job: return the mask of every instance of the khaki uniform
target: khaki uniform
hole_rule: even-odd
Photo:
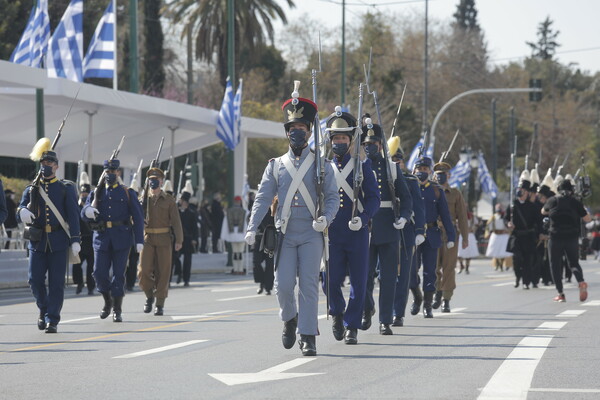
[[[436,270],[436,291],[443,291],[443,298],[450,301],[454,289],[456,288],[455,273],[456,264],[458,256],[458,239],[454,247],[450,249],[446,248],[447,239],[445,231],[442,226],[442,237],[443,243],[438,252],[438,258]],[[462,237],[463,242],[468,241],[469,230],[466,212],[466,206],[462,194],[458,189],[449,187],[444,184],[444,192],[447,201],[451,219],[458,231]]]
[[[156,306],[163,306],[165,299],[168,295],[168,287],[170,279],[172,263],[172,254],[173,246],[171,236],[171,228],[175,236],[175,244],[183,244],[183,232],[178,209],[174,198],[161,190],[157,195],[150,193],[148,195],[147,211],[145,217],[144,246],[140,256],[140,263],[138,267],[139,286],[145,293],[148,298],[157,297]]]

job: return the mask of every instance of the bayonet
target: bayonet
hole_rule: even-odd
[[[442,154],[439,160],[439,162],[443,162],[448,155],[452,149],[458,135],[460,131],[458,128],[452,140],[448,149],[444,152]]]

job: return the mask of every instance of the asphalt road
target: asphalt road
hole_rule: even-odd
[[[191,288],[172,287],[162,318],[142,313],[144,297],[140,291],[127,295],[124,302],[124,322],[120,324],[97,317],[103,302],[100,296],[74,295],[74,288],[68,288],[58,334],[45,334],[36,327],[37,310],[28,289],[0,289],[0,399],[166,399],[345,399],[595,399],[600,398],[600,286],[600,264],[591,260],[583,263],[590,296],[586,303],[579,303],[576,284],[566,284],[567,303],[553,303],[554,287],[526,290],[513,288],[513,272],[494,272],[486,260],[475,260],[468,275],[460,273],[450,315],[436,310],[434,319],[407,315],[405,326],[393,328],[394,336],[379,336],[376,322],[367,332],[359,331],[359,345],[353,346],[335,341],[331,333],[331,321],[325,319],[325,297],[320,304],[320,335],[317,339],[318,357],[302,357],[298,347],[286,351],[281,344],[281,328],[275,296],[258,295],[252,278],[227,275],[195,275]]]

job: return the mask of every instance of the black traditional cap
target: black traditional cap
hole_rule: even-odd
[[[364,125],[362,126],[361,143],[373,142],[377,142],[382,143],[383,137],[383,132],[380,126],[376,124],[373,124],[369,114],[365,114],[363,117]]]
[[[105,160],[103,164],[105,170],[114,170],[118,169],[120,165],[120,161],[118,159],[114,159],[112,160]]]
[[[317,114],[317,105],[309,99],[294,97],[296,98],[289,99],[282,105],[282,109],[284,116],[284,126],[286,133],[289,129],[289,126],[293,123],[302,123],[307,125],[310,130]]]
[[[415,163],[415,167],[419,167],[423,166],[431,168],[433,166],[433,162],[431,158],[424,156],[422,156],[418,158]]]
[[[43,152],[41,158],[40,157],[40,162],[45,161],[49,161],[58,163],[58,158],[56,152],[52,151],[53,150],[50,150]]]
[[[81,184],[80,187],[80,192],[83,193],[90,193],[91,191],[91,185],[89,184]]]
[[[180,198],[180,199],[184,201],[189,202],[191,198],[191,194],[189,192],[185,191],[181,193]]]
[[[338,134],[347,134],[352,140],[357,123],[356,118],[347,112],[343,112],[340,105],[335,107],[335,112],[328,117],[327,124],[326,132],[328,132],[330,138]]]
[[[558,185],[557,189],[559,192],[562,191],[568,191],[573,192],[574,190],[574,188],[572,184],[570,179],[565,179]]]

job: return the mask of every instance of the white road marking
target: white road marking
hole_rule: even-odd
[[[532,392],[545,392],[566,393],[600,393],[600,389],[585,389],[565,388],[530,388],[529,391]]]
[[[245,299],[252,298],[264,297],[265,296],[254,294],[256,295],[244,296],[231,298],[217,299],[217,301],[228,301]]]
[[[502,399],[525,400],[536,368],[544,353],[554,336],[548,335],[541,335],[539,336],[528,336],[524,338],[520,342],[501,365],[484,388],[483,388],[478,400],[495,399]]]
[[[298,358],[255,373],[241,373],[219,374],[207,374],[210,376],[220,381],[229,386],[244,384],[270,381],[288,379],[300,377],[304,377],[325,374],[323,373],[284,373],[288,370],[315,360],[317,358]]]
[[[76,322],[90,320],[95,319],[99,319],[99,316],[95,316],[91,317],[87,317],[75,319],[60,321],[61,324]]]
[[[460,307],[458,308],[453,308],[450,313],[435,313],[436,317],[446,316],[457,315],[461,315],[465,313],[460,312],[466,310],[466,308],[464,307],[460,308]]]
[[[112,357],[117,359],[132,358],[148,355],[175,349],[184,347],[208,341],[209,340],[194,340],[171,345],[153,349],[132,353],[120,356]]]
[[[593,301],[588,301],[580,305],[585,306],[600,306],[600,300],[591,300]]]
[[[210,291],[216,293],[219,292],[229,292],[246,290],[251,289],[256,289],[256,286],[245,286],[241,287],[237,287],[219,288],[213,289]]]
[[[239,310],[225,310],[227,311],[222,311],[209,313],[200,315],[190,315],[172,316],[171,318],[176,321],[181,320],[187,320],[204,318],[208,318],[212,316],[236,312]]]
[[[571,318],[576,317],[586,312],[588,310],[567,310],[555,316],[558,317],[564,317]]]
[[[500,283],[492,285],[493,286],[495,287],[510,286],[515,284],[512,282],[506,282],[504,283]]]
[[[565,321],[552,321],[548,322],[544,322],[534,330],[559,330],[567,324],[567,322]]]

